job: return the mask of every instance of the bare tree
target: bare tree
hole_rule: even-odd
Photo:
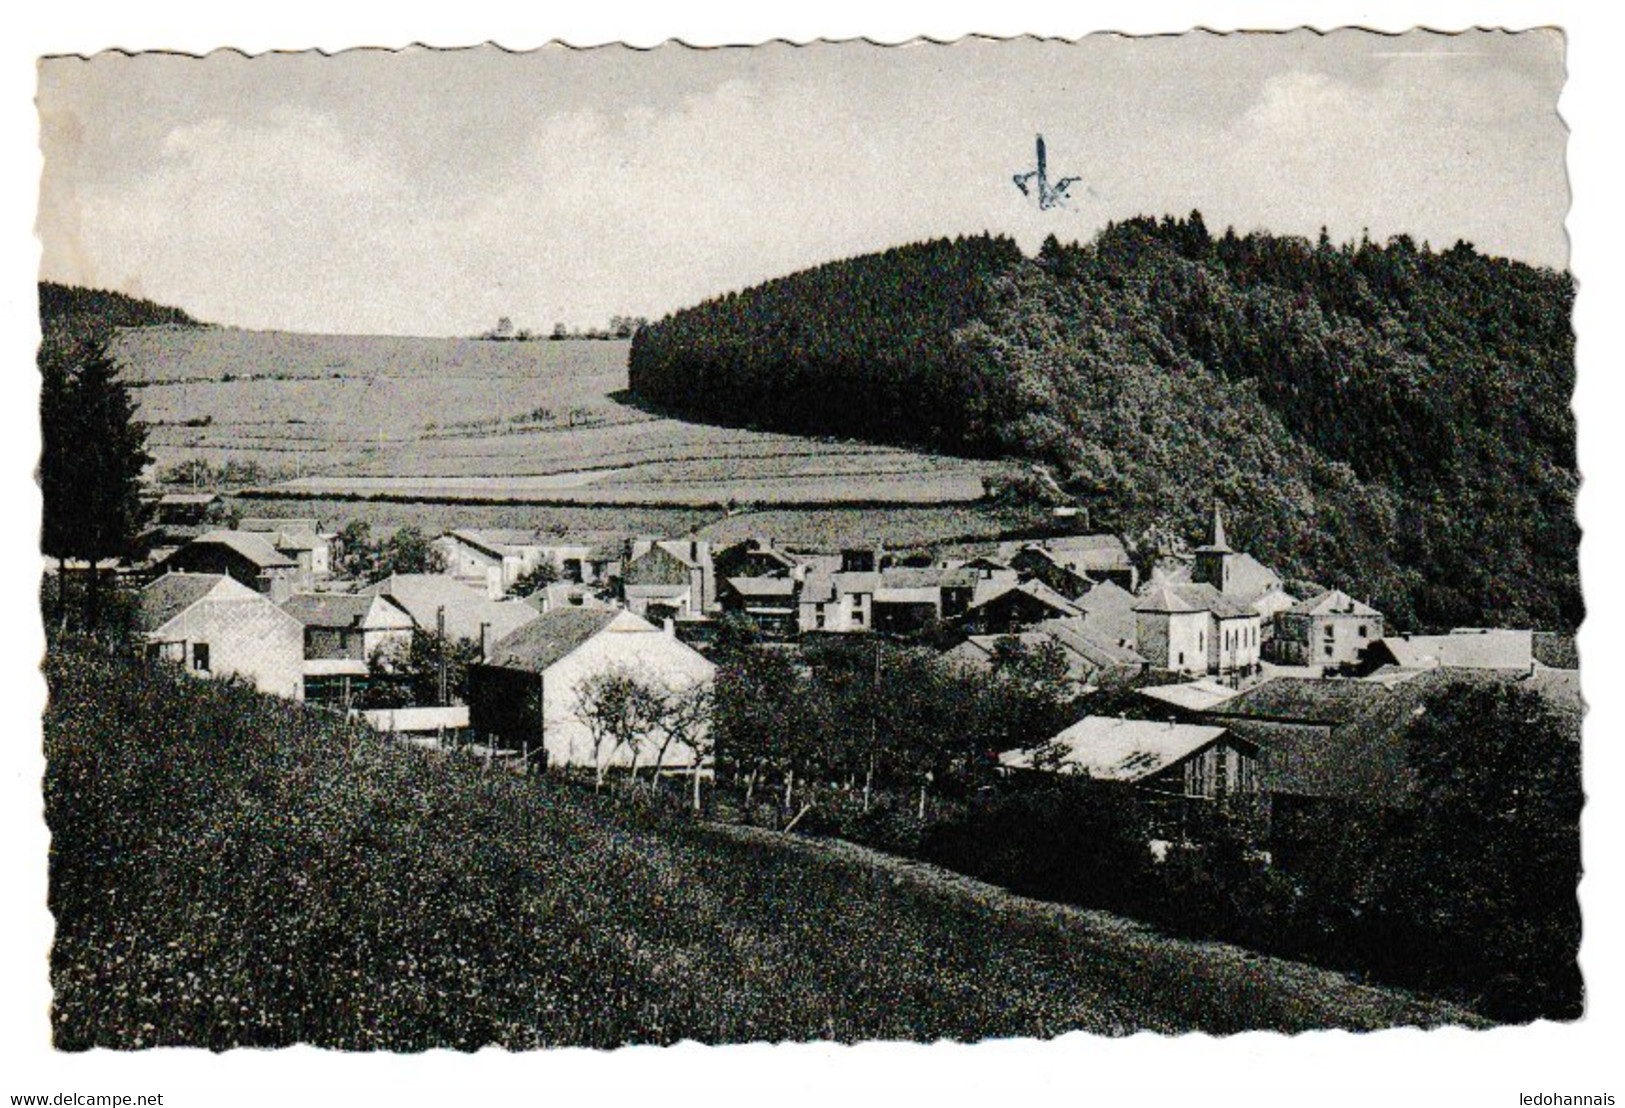
[[[668,750],[674,745],[689,747],[693,755],[693,801],[696,812],[700,809],[700,771],[702,759],[711,753],[714,745],[711,735],[712,694],[708,686],[696,684],[669,691],[662,697],[657,723],[659,736],[653,772],[658,776]]]
[[[575,716],[587,729],[591,738],[595,773],[595,789],[601,789],[607,772],[609,759],[625,747],[630,753],[631,777],[635,782],[639,752],[658,728],[663,698],[660,693],[624,667],[613,667],[589,677],[577,687]]]

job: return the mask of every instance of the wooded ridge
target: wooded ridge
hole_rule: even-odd
[[[688,416],[806,433],[851,436],[975,456],[1012,456],[1046,463],[1096,520],[1148,549],[1199,531],[1215,498],[1224,503],[1233,541],[1286,571],[1370,599],[1402,628],[1474,624],[1572,629],[1580,622],[1573,389],[1572,277],[1483,254],[1462,241],[1441,252],[1407,238],[1340,244],[1258,233],[1212,235],[1195,212],[1184,219],[1142,217],[1109,226],[1087,245],[1048,241],[1032,260],[1002,236],[938,240],[820,266],[678,312],[639,331],[631,347],[630,386],[641,399]]]

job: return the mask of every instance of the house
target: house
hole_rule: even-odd
[[[1022,578],[1041,582],[1048,588],[1066,598],[1075,598],[1089,591],[1093,583],[1085,574],[1071,568],[1042,546],[1038,544],[1026,544],[1013,551],[1007,561]]]
[[[1382,638],[1370,644],[1361,654],[1360,667],[1362,672],[1368,673],[1387,665],[1410,670],[1441,668],[1529,671],[1536,666],[1533,632],[1525,630],[1483,629],[1460,628],[1445,635],[1404,635]]]
[[[964,626],[976,634],[1009,634],[1048,620],[1061,620],[1080,617],[1084,611],[1058,592],[1038,579],[1029,579],[991,592],[975,602],[963,615]]]
[[[304,656],[303,625],[259,592],[226,575],[170,572],[137,592],[137,625],[144,639],[148,656],[174,661],[196,676],[239,676],[251,681],[262,692],[298,700],[303,695],[302,666]]]
[[[741,615],[749,619],[761,635],[770,638],[785,639],[794,637],[801,631],[801,610],[800,595],[803,583],[798,577],[786,576],[747,576],[725,578],[719,590],[719,602],[723,611]]]
[[[719,549],[713,556],[714,570],[719,580],[737,577],[772,577],[787,576],[796,570],[800,563],[794,556],[774,546],[772,540],[764,537],[756,537]]]
[[[1228,543],[1219,507],[1215,504],[1206,543],[1196,549],[1189,561],[1177,561],[1172,565],[1158,570],[1158,575],[1175,584],[1193,583],[1210,585],[1231,602],[1253,610],[1261,617],[1261,635],[1266,643],[1272,635],[1276,615],[1297,603],[1297,599],[1287,592],[1279,575],[1249,554],[1232,549]]]
[[[1201,678],[1192,681],[1162,685],[1141,687],[1137,691],[1138,695],[1153,702],[1152,710],[1163,711],[1170,709],[1181,715],[1194,715],[1213,709],[1238,695],[1238,690],[1227,685],[1207,678]]]
[[[331,536],[323,534],[316,518],[285,518],[245,517],[239,521],[236,531],[265,535],[275,549],[299,563],[300,579],[306,584],[331,574]]]
[[[1274,660],[1286,665],[1336,667],[1356,663],[1373,641],[1383,637],[1384,616],[1375,609],[1336,590],[1329,590],[1277,614],[1271,652]]]
[[[594,543],[518,529],[455,529],[438,536],[431,544],[445,556],[448,575],[482,586],[493,600],[500,598],[519,580],[545,563],[551,565],[562,581],[589,583],[597,580],[597,569],[607,561]]]
[[[579,689],[594,675],[624,671],[655,687],[671,691],[711,684],[716,666],[671,634],[629,611],[569,609],[546,613],[494,644],[485,663],[469,669],[470,727],[499,740],[503,745],[533,753],[540,746],[549,766],[589,767],[630,764],[633,756],[629,750],[594,749],[592,732],[580,713]],[[677,767],[694,765],[695,752],[684,746],[667,752],[666,764]]]
[[[1089,673],[1089,683],[1096,686],[1121,684],[1143,675],[1150,669],[1150,662],[1136,650],[1132,641],[1105,633],[1085,616],[1046,621],[1037,625],[1032,630],[1051,638],[1069,652],[1080,657]]]
[[[446,638],[453,640],[466,640],[487,646],[541,615],[536,606],[517,599],[492,600],[478,587],[444,574],[395,574],[359,591],[360,596],[386,596],[407,612],[420,631],[434,634],[443,625]]]
[[[265,535],[231,530],[216,530],[207,532],[178,549],[160,563],[161,571],[200,574],[225,575],[267,596],[276,604],[285,601],[300,583],[300,566],[298,562],[277,550]]]
[[[1137,648],[1156,668],[1180,673],[1246,676],[1257,672],[1261,646],[1261,620],[1257,613],[1232,601],[1207,584],[1177,585],[1158,579],[1135,606]]]
[[[872,629],[887,633],[906,633],[961,616],[968,610],[974,593],[977,579],[973,571],[942,566],[916,567],[892,566],[879,571],[872,598]]]
[[[825,629],[833,631],[866,632],[873,629],[873,606],[880,573],[865,571],[842,571],[831,576],[832,598],[826,606]]]
[[[1345,678],[1276,677],[1210,708],[1205,718],[1257,743],[1263,752],[1262,788],[1279,797],[1333,799],[1380,806],[1407,806],[1417,785],[1404,734],[1429,694],[1451,683],[1478,679],[1466,671],[1433,670],[1380,681]]]
[[[945,660],[976,673],[991,675],[999,642],[1012,640],[1031,650],[1058,647],[1066,661],[1068,677],[1077,692],[1095,688],[1103,684],[1124,682],[1141,674],[1147,667],[1147,661],[1123,642],[1100,638],[1078,618],[1051,620],[1013,634],[973,634],[943,654]]]
[[[541,613],[569,607],[605,608],[609,606],[591,587],[582,584],[566,581],[557,581],[542,587],[524,598],[523,602],[531,606]]]
[[[205,525],[222,504],[221,496],[212,492],[193,493],[167,493],[157,498],[153,510],[153,522],[160,527],[184,527]]]
[[[1134,594],[1109,581],[1098,584],[1087,593],[1070,602],[1082,612],[1088,626],[1099,636],[1107,639],[1121,641],[1132,647],[1138,647],[1138,621],[1134,611],[1138,601]]]
[[[1040,542],[1008,543],[1001,545],[998,556],[1025,577],[1039,580],[1069,599],[1078,598],[1099,583],[1109,581],[1131,592],[1139,586],[1138,573],[1120,536],[1106,534],[1090,534],[1049,538]]]
[[[1085,776],[1096,780],[1126,783],[1176,799],[1224,802],[1232,798],[1257,795],[1257,746],[1222,726],[1129,719],[1106,716],[1088,716],[1060,732],[1043,747],[1007,752],[1000,757],[1000,765],[1017,770],[1040,770]]]
[[[716,606],[716,577],[708,541],[692,538],[683,540],[632,539],[628,543],[621,576],[621,591],[627,609],[635,614],[658,621],[683,615],[701,615],[711,612]]]

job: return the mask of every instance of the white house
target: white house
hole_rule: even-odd
[[[304,625],[261,594],[226,575],[172,572],[150,583],[138,593],[138,625],[146,641],[148,656],[175,661],[196,677],[240,676],[252,681],[260,691],[297,700],[303,696]]]
[[[660,690],[676,692],[713,683],[716,665],[668,632],[627,610],[565,608],[547,612],[494,644],[484,665],[469,667],[470,725],[474,730],[495,737],[512,748],[545,749],[547,766],[629,766],[633,756],[631,750],[602,748],[595,752],[591,730],[581,716],[579,690],[593,676],[623,671]],[[666,752],[664,764],[673,767],[693,766],[694,751],[676,746]],[[649,765],[652,755],[641,753],[637,764]]]

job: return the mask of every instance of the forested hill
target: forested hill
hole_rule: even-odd
[[[87,345],[107,341],[117,328],[161,325],[202,326],[183,310],[116,292],[41,282],[38,287],[42,336],[41,359],[60,351],[74,351]]]
[[[639,331],[631,352],[631,388],[645,400],[698,418],[921,445],[953,453],[1030,458],[1048,463],[1103,522],[1148,547],[1173,535],[1196,537],[1214,497],[1224,504],[1232,542],[1288,573],[1372,599],[1401,627],[1491,624],[1572,629],[1580,620],[1574,424],[1568,407],[1573,384],[1572,281],[1568,275],[1482,255],[1465,243],[1439,253],[1406,238],[1344,245],[1260,234],[1211,236],[1196,213],[1186,220],[1141,218],[1110,226],[1088,245],[1049,243],[1030,261],[1002,237],[938,241],[823,266],[683,311]]]

